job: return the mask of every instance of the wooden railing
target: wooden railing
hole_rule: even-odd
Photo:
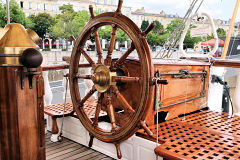
[[[240,93],[240,61],[238,60],[221,60],[217,59],[219,60],[211,60],[212,65],[216,67],[232,67],[237,68],[237,78],[236,87],[234,95],[233,101],[235,112],[238,115],[240,115],[240,97],[239,99]],[[67,74],[69,70],[69,64],[67,63],[63,64],[51,65],[44,65],[42,66],[43,76],[45,80],[45,96],[44,101],[45,99],[45,105],[50,105],[52,100],[53,94],[50,87],[48,77],[48,71],[55,70],[63,70],[63,74]],[[81,68],[87,68],[91,67],[90,64],[86,63],[83,63],[79,64],[80,69]],[[67,97],[67,102],[71,102],[69,88],[68,89]],[[64,77],[63,79],[63,86],[66,91],[66,81]],[[90,84],[86,84],[87,90],[89,90],[91,85]],[[69,61],[69,59],[67,56],[65,60]],[[207,61],[205,60],[201,59],[203,60],[201,61]],[[91,72],[89,71],[88,71],[86,72]]]

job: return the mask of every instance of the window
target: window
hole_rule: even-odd
[[[24,2],[22,1],[20,1],[20,7],[23,8],[24,8]]]
[[[40,5],[41,4],[37,3],[36,8],[38,10],[40,10]]]
[[[104,0],[104,4],[107,4],[107,0]]]
[[[98,9],[99,15],[101,13],[101,9]]]
[[[97,3],[100,3],[100,0],[96,0]]]
[[[32,4],[33,3],[29,2],[29,9],[32,9]]]
[[[115,4],[114,3],[114,0],[111,0],[111,5]]]
[[[47,10],[47,4],[44,4],[44,10]]]

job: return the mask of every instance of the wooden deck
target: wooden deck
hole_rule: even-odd
[[[58,142],[54,143],[50,141],[50,139],[51,133],[49,132],[45,135],[46,139],[46,159],[49,160],[92,160],[114,160],[114,159],[94,150],[77,143],[68,139],[65,138],[64,137],[62,142]]]

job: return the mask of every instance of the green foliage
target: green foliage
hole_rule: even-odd
[[[103,39],[106,39],[108,42],[110,40],[112,32],[112,27],[110,26],[105,26],[105,29],[101,29],[103,28],[99,29],[98,34],[99,32],[99,37]]]
[[[116,41],[119,41],[121,43],[128,40],[128,35],[120,29],[119,29],[116,36]]]
[[[206,41],[209,40],[213,39],[214,37],[212,33],[211,35],[209,35],[206,37]]]
[[[30,18],[34,24],[35,25],[31,28],[42,38],[44,38],[47,32],[48,34],[50,26],[54,23],[52,22],[54,22],[52,17],[49,14],[45,13],[41,13],[35,16],[35,15],[30,16]]]
[[[184,44],[185,48],[194,48],[194,45],[200,42],[201,41],[201,37],[191,37],[190,35],[190,31],[189,29],[186,35],[184,40]]]
[[[25,26],[26,22],[26,19],[25,14],[19,7],[19,6],[15,0],[10,0],[10,12],[11,22],[14,23],[19,23]]]
[[[144,31],[145,31],[148,26],[149,26],[149,22],[144,20],[143,19],[141,26],[141,30]]]
[[[77,37],[79,33],[83,28],[88,21],[89,21],[90,15],[87,11],[83,10],[84,11],[75,12],[72,5],[64,5],[60,7],[60,9],[62,13],[58,15],[55,16],[54,20],[55,24],[50,27],[50,31],[52,35],[54,38],[58,38],[69,39],[70,35],[72,35],[75,37]]]
[[[219,28],[218,27],[217,32],[218,37],[226,37],[226,32],[223,28]]]
[[[156,26],[153,30],[153,33],[159,34],[163,34],[164,32],[164,27],[163,26],[159,21],[155,20],[156,21],[152,21],[156,24]]]
[[[6,11],[2,2],[2,0],[0,0],[0,27],[4,27],[6,24]]]
[[[155,46],[159,45],[163,45],[164,44],[166,40],[169,35],[167,33],[162,35],[157,34],[152,32],[151,31],[148,35],[147,39],[148,43],[152,46],[157,45]]]
[[[25,27],[27,28],[31,28],[35,25],[34,24],[29,18],[25,16],[25,13],[21,10],[19,6],[15,0],[10,0],[9,4],[10,6],[10,11],[11,23],[17,23],[21,24]],[[5,26],[7,22],[6,17],[6,4],[5,6],[2,2],[2,0],[0,0],[0,27],[4,27]]]
[[[68,5],[63,4],[65,5],[59,7],[59,9],[61,12],[60,19],[66,23],[73,20],[76,14],[76,13],[73,9],[73,5],[67,4]]]
[[[173,33],[174,31],[179,25],[182,21],[181,19],[177,19],[172,21],[168,24],[168,25],[166,29],[166,32],[169,33]]]

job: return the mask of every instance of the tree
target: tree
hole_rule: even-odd
[[[144,20],[143,19],[141,26],[141,30],[144,31],[145,31],[148,26],[149,26],[149,22]]]
[[[72,35],[75,37],[77,37],[79,33],[83,28],[88,21],[89,21],[90,15],[87,11],[83,11],[75,12],[72,5],[64,5],[60,7],[60,9],[62,13],[58,15],[55,16],[54,21],[54,26],[53,24],[50,28],[50,32],[54,39],[55,38],[61,38],[67,40],[69,40],[71,35]]]
[[[59,9],[61,12],[60,19],[66,23],[73,20],[76,14],[76,13],[73,8],[73,5],[69,4],[65,5],[64,3],[64,5],[59,7]]]
[[[90,15],[88,11],[84,10],[82,11],[80,11],[76,13],[73,19],[73,23],[77,25],[73,26],[72,31],[73,29],[73,33],[72,33],[76,38],[80,32],[89,20],[90,19]]]
[[[128,35],[120,29],[119,29],[116,36],[116,41],[119,41],[121,43],[128,40]]]
[[[176,20],[172,20],[167,26],[166,31],[168,33],[173,33],[175,29],[179,26],[182,21],[183,20],[177,19]]]
[[[226,32],[223,28],[219,28],[218,27],[217,32],[218,37],[226,37]]]
[[[4,27],[6,24],[6,11],[3,4],[1,0],[0,1],[0,27]]]
[[[194,48],[194,45],[200,42],[201,41],[201,37],[191,37],[190,35],[190,31],[189,29],[186,35],[183,44],[184,42],[184,47],[187,48]]]
[[[9,6],[10,10],[11,23],[18,23],[23,25],[23,26],[27,28],[31,28],[35,25],[34,24],[29,18],[25,16],[25,14],[19,7],[19,6],[15,0],[10,0]],[[6,15],[6,5],[3,5],[2,1],[0,0],[0,27],[4,27],[5,26],[7,22]]]
[[[156,24],[156,27],[153,29],[153,33],[162,34],[164,33],[164,27],[163,26],[159,21],[156,20],[152,22]]]
[[[153,32],[153,31],[149,33],[147,39],[148,43],[152,46],[163,45],[166,41],[166,40],[169,35],[169,34],[166,33],[161,35],[154,33]]]
[[[34,22],[34,26],[32,28],[41,38],[45,38],[47,32],[48,34],[50,27],[53,23],[54,22],[52,17],[49,14],[45,13],[41,13],[35,16],[35,15],[30,16],[30,19]]]
[[[19,23],[26,27],[26,28],[30,28],[34,26],[33,22],[28,18],[25,15],[25,14],[19,6],[15,0],[10,0],[10,4],[9,2],[10,7],[10,11],[11,23]]]
[[[105,29],[101,29],[103,28],[99,29],[99,33],[98,31],[99,34],[99,37],[103,39],[106,39],[108,42],[110,40],[112,32],[112,27],[108,25],[109,26],[105,26]]]

